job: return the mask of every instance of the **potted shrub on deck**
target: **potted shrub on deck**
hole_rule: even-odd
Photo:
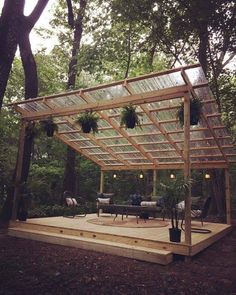
[[[172,180],[167,184],[161,183],[160,185],[164,195],[165,205],[165,207],[168,213],[171,220],[171,228],[169,228],[169,234],[171,243],[172,242],[180,242],[181,240],[181,230],[179,226],[180,224],[180,212],[178,208],[177,209],[177,204],[182,200],[184,199],[185,195],[186,192],[189,186],[190,181],[187,182],[183,180],[185,179],[179,178],[175,178],[177,179]]]
[[[136,107],[130,104],[130,105],[123,107],[123,108],[121,112],[121,120],[120,125],[122,126],[126,126],[126,128],[129,128],[133,129],[136,125],[140,125],[140,121],[138,116],[140,116],[140,114],[136,113]]]
[[[196,98],[191,98],[190,101],[190,125],[196,125],[199,123],[202,110],[202,104],[201,100],[200,100]],[[178,118],[181,125],[182,127],[184,124],[184,103],[182,102],[177,112],[177,118]]]
[[[76,119],[76,123],[77,123],[80,125],[83,132],[84,133],[90,133],[92,130],[94,134],[95,133],[98,132],[98,122],[99,118],[94,112],[90,111],[86,111],[86,112],[82,114]]]

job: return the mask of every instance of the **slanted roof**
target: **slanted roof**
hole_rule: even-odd
[[[192,168],[208,168],[227,167],[231,163],[236,162],[236,153],[229,135],[221,120],[215,100],[208,85],[207,80],[200,65],[198,64],[123,80],[99,86],[17,102],[12,104],[25,120],[38,120],[52,116],[60,129],[56,136],[65,143],[100,166],[102,170],[154,169],[175,169],[184,167],[183,151],[184,141],[184,132],[176,117],[177,109],[186,93],[190,93],[190,97],[197,97],[203,101],[203,112],[200,123],[196,126],[191,126],[190,133],[190,156]],[[86,110],[94,110],[99,116],[99,132],[95,134],[84,134],[75,122],[77,115]],[[137,111],[141,114],[141,128],[129,129],[120,126],[120,117],[121,107],[131,103],[137,107]]]

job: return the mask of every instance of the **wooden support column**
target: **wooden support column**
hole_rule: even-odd
[[[101,170],[100,179],[100,193],[103,193],[104,187],[104,171]]]
[[[14,194],[12,212],[12,220],[16,220],[17,216],[18,203],[19,199],[19,194],[21,183],[22,168],[23,162],[24,145],[25,133],[25,121],[22,120],[21,125],[21,127],[19,137],[18,151],[16,168],[16,172],[15,183]]]
[[[155,196],[156,196],[157,192],[156,188],[157,184],[157,170],[154,169],[153,172],[153,191],[152,195]]]
[[[190,98],[188,93],[184,97],[184,175],[185,181],[189,181],[191,174],[190,153]],[[189,188],[186,193],[185,198],[185,243],[189,245],[191,245],[191,188],[189,185]]]
[[[231,198],[230,181],[230,177],[229,170],[227,169],[225,169],[225,188],[226,204],[226,218],[227,224],[231,225]]]

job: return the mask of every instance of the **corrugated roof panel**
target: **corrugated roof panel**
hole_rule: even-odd
[[[129,93],[123,85],[115,85],[117,86],[105,87],[101,89],[91,91],[87,91],[85,92],[86,96],[90,98],[93,101],[108,100],[112,100],[119,97],[129,96],[130,95]]]

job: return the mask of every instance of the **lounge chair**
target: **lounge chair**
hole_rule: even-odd
[[[202,228],[203,226],[203,219],[207,217],[211,202],[211,197],[208,197],[203,204],[202,207],[197,206],[195,205],[191,207],[191,218],[194,219],[194,218],[199,219],[201,220]],[[200,228],[196,228],[192,227],[191,230],[191,232],[202,233],[211,233],[211,230]],[[182,217],[181,226],[182,230],[184,230],[183,224],[184,222],[184,208],[181,208]]]
[[[69,211],[69,215],[65,214],[64,217],[69,217],[73,218],[77,216],[80,217],[85,217],[87,213],[87,207],[85,203],[82,198],[76,198],[70,196],[73,194],[68,194],[70,193],[66,191],[64,194],[66,204],[71,210]],[[77,214],[78,211],[81,211],[81,214]]]

